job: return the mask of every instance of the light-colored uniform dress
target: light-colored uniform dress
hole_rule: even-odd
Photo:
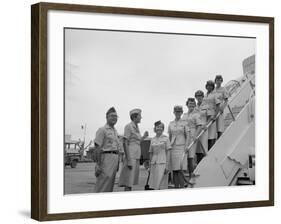
[[[190,133],[186,125],[186,121],[185,121],[181,119],[177,121],[175,120],[170,122],[168,128],[168,132],[171,137],[171,144],[172,148],[170,152],[170,169],[174,171],[179,170],[187,170],[187,155],[184,156],[184,150],[187,144],[189,143]],[[182,162],[182,167],[181,168],[181,164]]]
[[[221,87],[219,88],[215,88],[215,90],[214,90],[216,94],[218,99],[220,102],[220,104],[223,104],[225,100],[227,100],[229,98],[229,94],[227,90],[225,89],[227,88]],[[217,132],[224,132],[224,114],[222,113],[218,118],[216,123],[217,125]]]
[[[197,145],[196,153],[201,153],[206,154],[204,153],[208,152],[208,130],[209,129],[205,130],[203,134],[200,136],[199,140],[200,144],[199,142]],[[207,123],[207,113],[208,105],[203,101],[201,104],[196,106],[195,111],[198,113],[202,123],[202,125],[206,125]]]
[[[207,110],[207,116],[211,116],[216,115],[216,108],[217,106],[220,102],[217,97],[216,93],[213,90],[210,94],[206,93],[203,99],[203,103],[208,105]],[[213,122],[211,126],[208,129],[208,139],[216,139],[217,135],[217,133],[216,122]]]
[[[168,187],[168,174],[165,174],[165,169],[169,170],[169,159],[166,155],[171,148],[171,145],[168,137],[164,135],[159,136],[161,137],[156,137],[156,136],[151,139],[151,142],[149,152],[152,153],[151,161],[150,162],[151,166],[150,173],[149,186],[154,189],[167,189]]]
[[[141,153],[141,147],[140,145],[142,136],[141,135],[138,127],[133,121],[125,126],[124,133],[124,137],[128,142],[128,158],[125,158],[124,163],[124,165],[120,175],[119,182],[119,186],[126,187],[124,186],[131,187],[134,185],[137,185],[139,180],[139,169]],[[132,169],[128,169],[128,162],[131,166],[132,164]]]
[[[101,157],[101,161],[100,165],[101,173],[97,178],[95,189],[95,192],[111,192],[113,191],[116,174],[119,164],[119,157],[118,153],[120,149],[120,144],[117,132],[118,131],[114,128],[113,128],[106,124],[105,126],[98,129],[94,142],[100,147],[102,151]],[[105,151],[110,152],[112,153],[103,153],[103,152],[107,152]],[[114,153],[111,152],[116,152]]]
[[[197,127],[203,124],[200,118],[200,116],[196,110],[194,109],[191,113],[188,112],[183,115],[182,119],[186,121],[186,124],[190,131],[190,143],[196,138],[195,134],[196,134]],[[194,158],[196,151],[197,146],[197,142],[189,149],[188,154],[188,158]]]

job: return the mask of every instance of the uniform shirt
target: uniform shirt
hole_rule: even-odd
[[[202,125],[205,125],[207,122],[207,114],[208,106],[207,104],[202,102],[199,106],[198,103],[194,110],[199,114],[199,118],[201,119]]]
[[[189,135],[189,130],[187,126],[186,127],[186,122],[183,120],[181,119],[177,121],[175,120],[170,122],[168,128],[168,132],[171,137],[171,145],[185,145],[186,143],[187,136]]]
[[[167,150],[171,149],[171,145],[168,137],[164,135],[159,136],[161,137],[156,137],[156,136],[151,139],[151,143],[150,145],[149,152],[151,152],[152,153],[151,164],[160,164],[167,163],[167,159],[166,154]]]
[[[142,137],[139,130],[138,126],[133,122],[131,122],[125,126],[124,133],[124,137],[128,142],[129,151],[130,155],[130,158],[137,159],[139,159],[141,155],[141,151],[140,144]]]
[[[120,149],[120,144],[117,131],[116,129],[111,127],[107,124],[106,125],[98,129],[97,133],[96,131],[96,136],[94,142],[101,147],[102,151],[119,151]]]
[[[217,95],[213,90],[210,94],[206,93],[202,103],[206,104],[208,105],[207,110],[207,116],[211,116],[216,114],[216,105],[219,104],[220,104],[220,100],[218,99]]]
[[[203,123],[198,112],[194,109],[192,112],[188,113],[188,112],[184,114],[182,119],[186,121],[187,125],[191,131],[191,133],[195,132],[196,130],[199,125],[203,125]]]
[[[191,113],[188,113],[188,112],[184,114],[182,119],[186,121],[186,124],[190,131],[190,137],[189,141],[193,140],[196,136],[195,137],[196,131],[198,126],[203,124],[200,118],[200,115],[196,112],[195,108]],[[189,143],[190,145],[190,142]]]
[[[215,88],[214,92],[216,93],[217,97],[221,104],[224,100],[225,100],[229,98],[229,94],[225,87],[221,87],[219,88]]]

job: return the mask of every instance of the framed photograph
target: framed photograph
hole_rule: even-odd
[[[193,211],[266,206],[274,206],[274,18],[268,17],[217,14],[174,11],[49,3],[39,3],[32,6],[31,92],[32,130],[32,162],[31,217],[40,221]]]

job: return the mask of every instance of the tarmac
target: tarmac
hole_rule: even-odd
[[[95,167],[95,163],[91,162],[86,162],[88,163],[78,163],[76,168],[71,168],[70,166],[66,166],[65,169],[64,190],[64,194],[73,194],[90,193],[94,193],[94,190],[96,181],[95,172],[94,174]],[[140,184],[133,186],[133,191],[140,191],[144,190],[144,189],[148,175],[148,171],[142,166],[140,166],[140,172],[139,183]],[[117,174],[116,177],[114,189],[114,192],[123,191],[124,191],[124,187],[118,187],[118,181],[122,168],[122,163],[120,163],[119,169]]]

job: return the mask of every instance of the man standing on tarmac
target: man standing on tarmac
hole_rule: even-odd
[[[117,123],[118,117],[115,108],[111,107],[106,113],[106,117],[107,123],[103,127],[99,128],[96,134],[95,141],[94,139],[96,149],[95,150],[96,158],[95,175],[97,179],[95,187],[95,192],[112,192],[114,187],[115,178],[119,165],[119,157],[120,143],[118,137],[117,130],[113,127]]]

